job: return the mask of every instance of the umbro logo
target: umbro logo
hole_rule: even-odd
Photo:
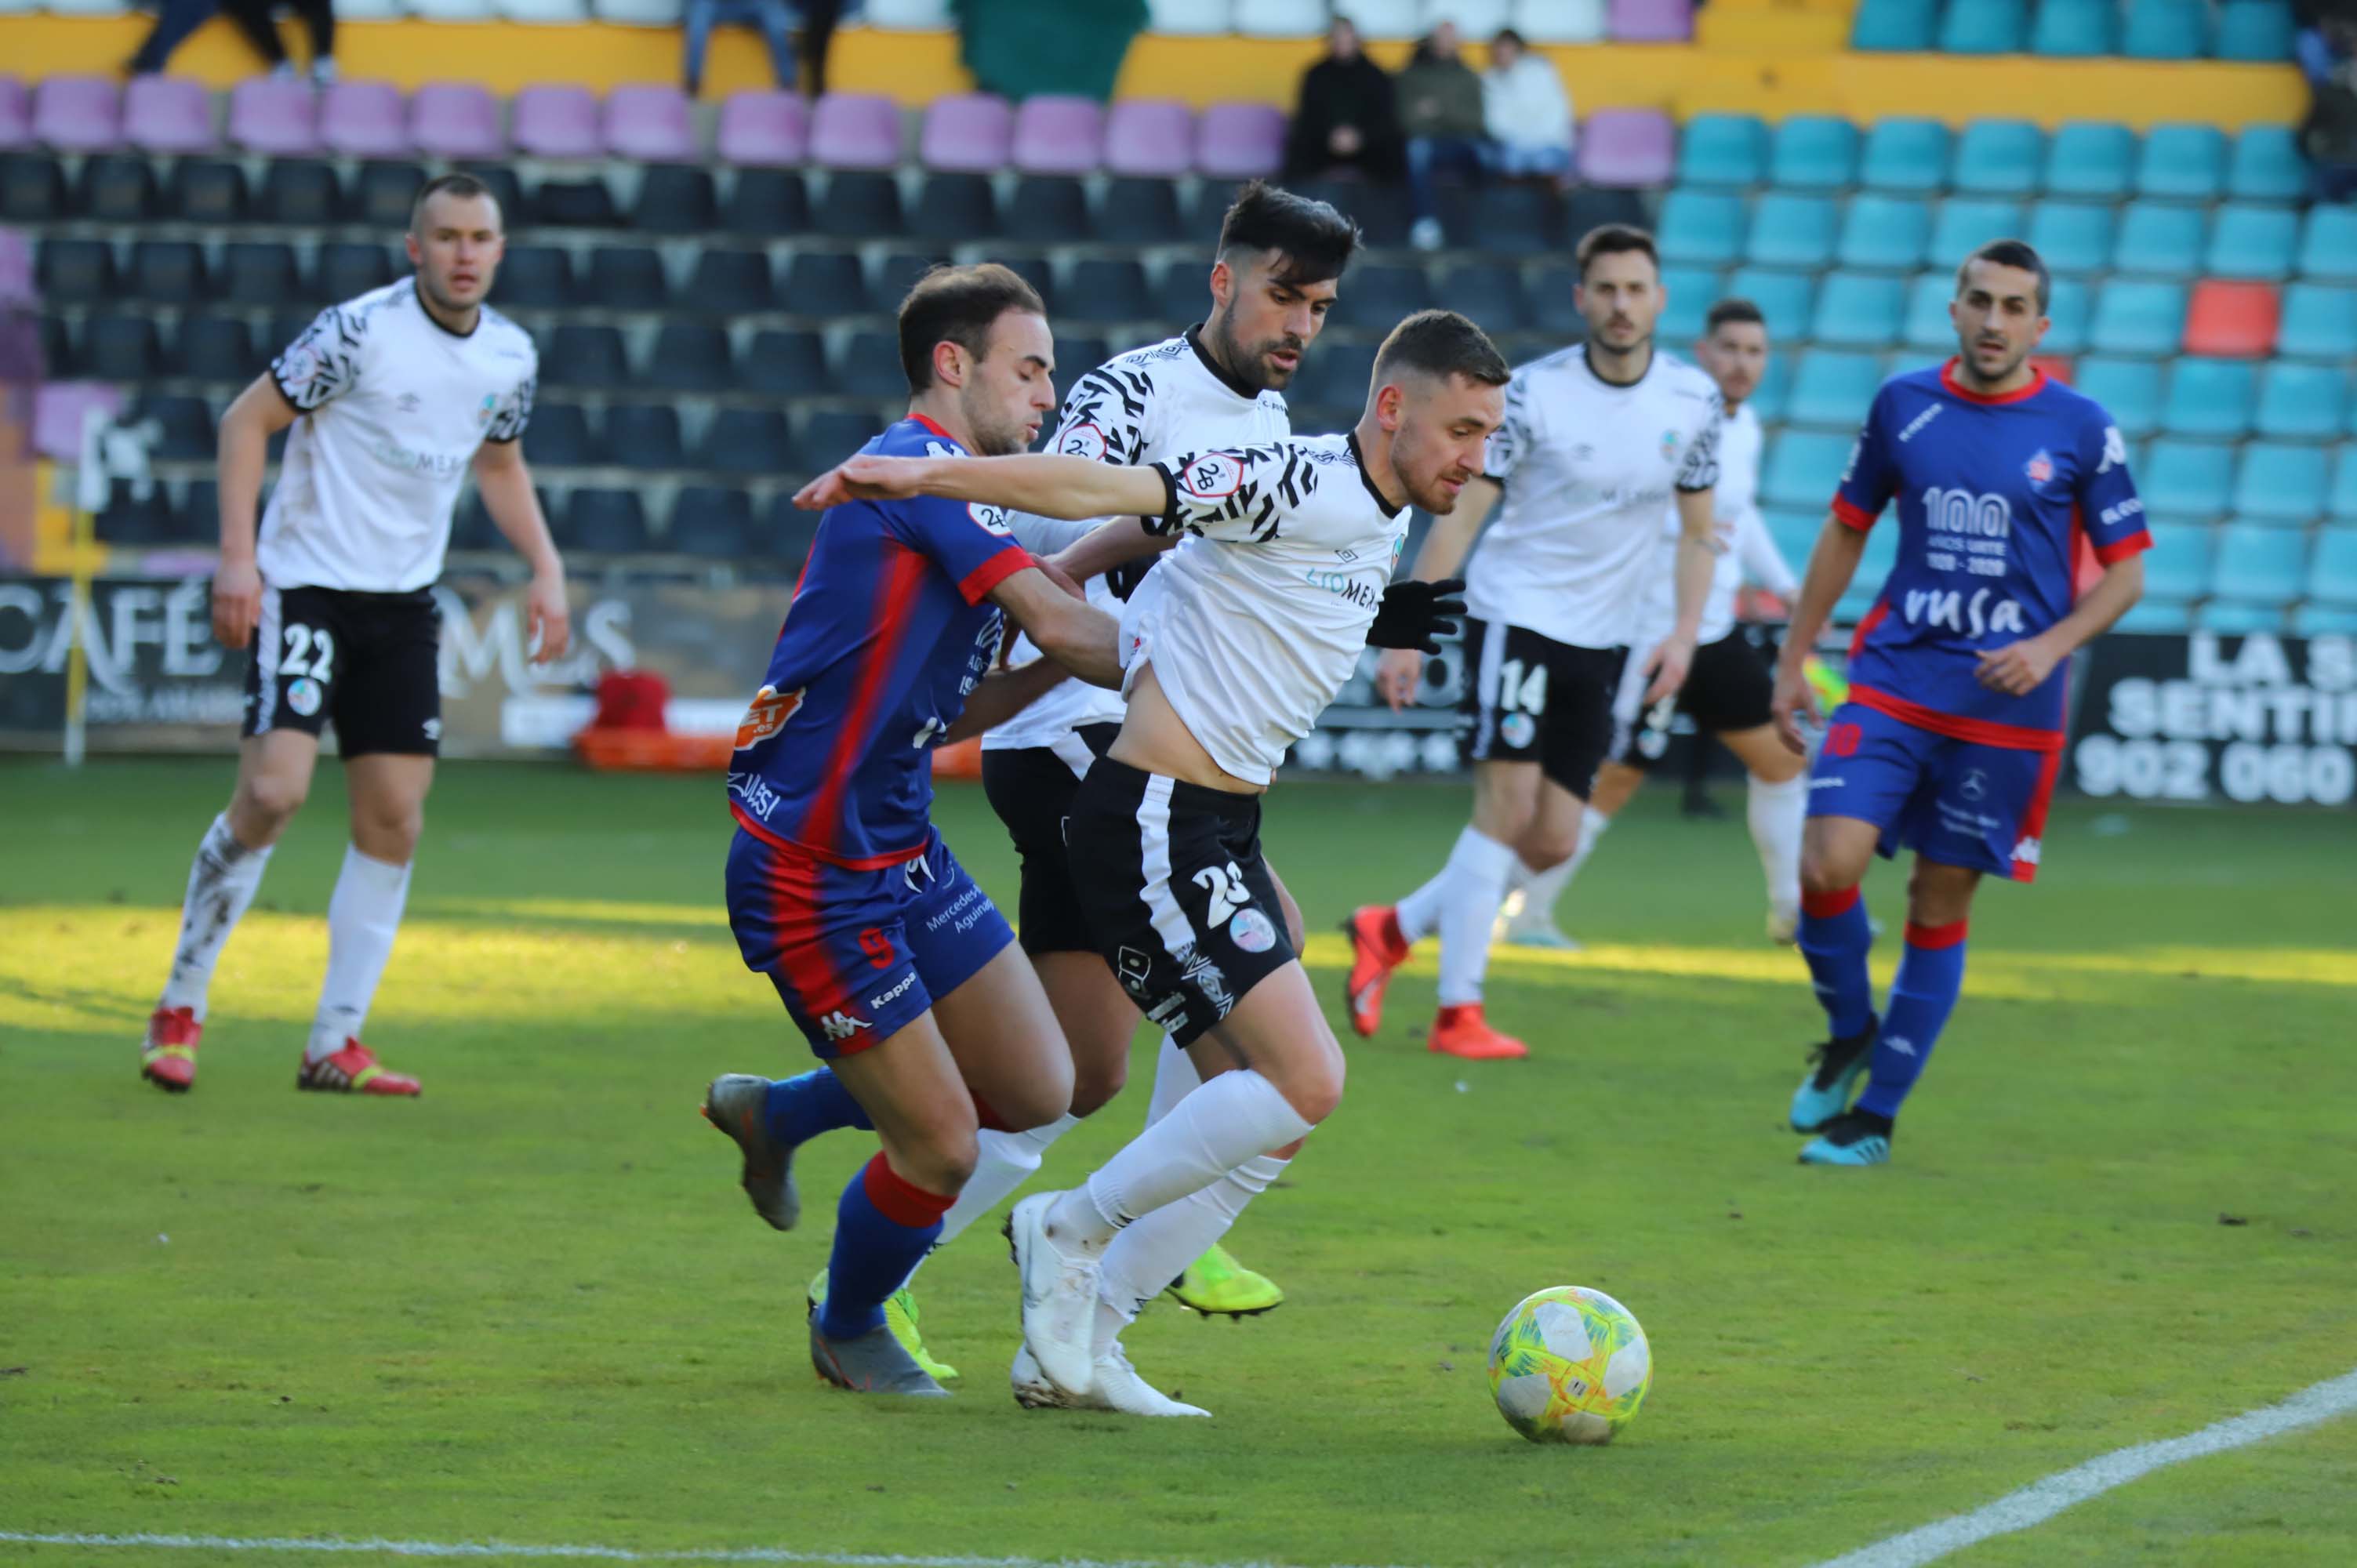
[[[400,413],[406,414],[415,413],[421,409],[423,401],[419,394],[413,392],[404,392],[395,400],[396,407]]]

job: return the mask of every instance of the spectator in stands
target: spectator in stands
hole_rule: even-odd
[[[1484,170],[1486,117],[1483,81],[1462,60],[1457,25],[1445,19],[1421,42],[1396,83],[1402,127],[1405,134],[1408,182],[1415,220],[1410,241],[1420,251],[1437,251],[1445,241],[1435,198],[1435,182],[1443,176],[1475,180]]]
[[[1529,51],[1522,36],[1512,28],[1501,28],[1491,42],[1489,69],[1482,75],[1484,115],[1493,171],[1510,178],[1546,177],[1564,182],[1572,169],[1574,124],[1572,106],[1559,74],[1550,61]]]
[[[269,66],[274,76],[290,80],[296,75],[279,36],[274,14],[278,0],[222,0],[223,8]],[[336,80],[337,69],[333,57],[335,23],[331,0],[285,0],[286,5],[305,24],[311,44],[309,76],[315,85],[324,87]]]
[[[2315,196],[2322,200],[2346,200],[2357,192],[2357,17],[2328,13],[2302,30],[2296,42],[2295,56],[2311,89],[2311,105],[2301,130],[2302,145],[2312,164]]]
[[[738,25],[759,29],[767,44],[778,86],[790,91],[800,90],[795,32],[801,30],[813,77],[808,91],[814,97],[824,91],[826,59],[834,31],[845,5],[839,0],[683,0],[683,85],[690,97],[699,94],[710,35],[716,25]]]
[[[1296,115],[1288,132],[1285,167],[1286,179],[1296,182],[1340,170],[1356,172],[1382,181],[1397,180],[1401,171],[1401,155],[1394,85],[1388,74],[1362,54],[1357,29],[1348,19],[1337,17],[1329,29],[1329,53],[1310,67],[1302,79]]]

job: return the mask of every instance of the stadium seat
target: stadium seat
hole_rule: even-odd
[[[325,242],[320,245],[315,264],[315,284],[320,297],[339,301],[351,298],[391,283],[396,274],[390,255],[384,245],[365,242]]]
[[[585,487],[575,489],[567,499],[559,542],[565,551],[590,553],[636,553],[649,547],[649,533],[640,497],[636,490]]]
[[[2222,357],[2261,357],[2272,351],[2280,318],[2281,300],[2276,287],[2266,284],[2205,279],[2195,286],[2184,323],[2184,347],[2188,352]]]
[[[750,497],[742,489],[696,485],[683,486],[674,500],[662,543],[667,551],[714,560],[735,561],[753,553],[753,521]]]
[[[1183,237],[1175,184],[1168,178],[1142,177],[1115,177],[1106,184],[1093,226],[1098,238],[1107,243],[1132,246],[1145,246],[1178,243]]]
[[[211,152],[216,145],[209,95],[201,83],[191,78],[158,75],[135,75],[125,88],[123,100],[122,134],[126,142],[145,152],[165,155],[188,155]]]
[[[1773,424],[1782,421],[1784,408],[1792,388],[1794,355],[1790,352],[1771,352],[1758,386],[1748,402],[1762,423]]]
[[[75,205],[81,216],[95,222],[128,226],[145,222],[154,215],[156,205],[156,180],[147,158],[131,155],[98,155],[85,161],[77,186]]]
[[[1954,295],[1953,274],[1941,271],[1921,272],[1909,284],[1900,340],[1910,349],[1953,352],[1955,347],[1955,332],[1947,309]]]
[[[136,384],[155,378],[163,355],[155,320],[148,316],[94,313],[83,323],[81,352],[78,361],[84,374],[105,381]]]
[[[2248,361],[2181,357],[2172,363],[2162,416],[2163,430],[2173,435],[2197,435],[2240,439],[2250,428],[2256,392],[2256,368]]]
[[[1588,187],[1636,189],[1648,189],[1668,184],[1674,173],[1677,134],[1668,115],[1661,111],[1642,108],[1602,109],[1589,115],[1581,128],[1577,146],[1577,159],[1580,176]]]
[[[2238,599],[2214,598],[2192,610],[2191,622],[2196,628],[2220,636],[2237,636],[2261,632],[2276,633],[2286,628],[2285,605],[2279,600],[2256,601]]]
[[[867,0],[861,18],[866,25],[882,28],[935,30],[953,27],[953,7],[950,0]]]
[[[697,449],[696,467],[725,472],[767,476],[776,473],[790,445],[785,414],[772,408],[723,408],[716,412]],[[834,451],[823,462],[828,465],[850,455],[879,428],[872,421],[861,420],[864,435]]]
[[[627,84],[615,85],[608,92],[601,110],[600,138],[605,153],[641,163],[680,164],[698,162],[705,154],[695,132],[692,107],[685,93],[673,85]]]
[[[2347,204],[2319,203],[2309,210],[2303,231],[2298,266],[2300,274],[2309,278],[2357,282],[2357,208]]]
[[[1782,189],[1834,190],[1846,188],[1854,182],[1859,139],[1856,126],[1846,120],[1824,115],[1803,114],[1788,117],[1772,133],[1770,175],[1771,184]]]
[[[1663,203],[1658,242],[1664,263],[1723,266],[1740,256],[1745,228],[1744,202],[1740,197],[1681,188],[1669,191]]]
[[[350,220],[376,229],[398,231],[406,230],[417,189],[425,177],[422,166],[410,163],[373,162],[359,166],[349,197]],[[331,212],[336,185],[332,165],[273,163],[267,179],[275,180],[283,167],[292,171],[285,198],[298,204],[300,216],[278,215],[276,221],[306,227],[329,220],[308,215],[322,211]],[[511,224],[521,220],[524,214],[511,207],[506,212]]]
[[[1803,356],[1782,411],[1789,424],[1855,430],[1863,421],[1883,376],[1878,355],[1814,349]]]
[[[678,410],[671,404],[617,404],[607,409],[600,433],[604,462],[639,470],[670,470],[684,466],[684,452]]]
[[[2143,465],[2136,471],[2139,489],[2148,510],[2158,513],[2181,513],[2204,519],[2218,516],[2225,510],[2232,485],[2234,448],[2222,445],[2160,439],[2153,442]]]
[[[135,242],[129,251],[129,292],[142,300],[163,305],[190,305],[210,297],[211,288],[202,248],[193,242],[145,240]],[[247,303],[264,303],[249,297]]]
[[[1322,342],[1308,356],[1297,381],[1298,397],[1288,388],[1288,401],[1304,407],[1354,411],[1363,405],[1372,371],[1375,349],[1372,343]]]
[[[340,80],[329,84],[319,95],[317,125],[320,143],[328,152],[349,158],[407,157],[414,149],[409,135],[401,91],[389,81]]]
[[[992,173],[1008,165],[1016,116],[1015,108],[1004,98],[993,93],[972,92],[945,95],[933,100],[926,108],[920,130],[918,161],[931,170]]]
[[[2157,433],[2161,424],[2163,377],[2160,362],[2154,360],[2089,356],[2078,364],[2075,389],[2100,404],[2126,438],[2140,439]]]
[[[1554,190],[1535,183],[1485,186],[1465,191],[1443,191],[1443,198],[1460,197],[1462,205],[1458,212],[1443,211],[1451,237],[1461,245],[1504,255],[1535,255],[1559,252],[1577,242],[1577,235],[1566,241],[1563,233],[1563,206]]]
[[[735,166],[787,168],[802,164],[808,154],[809,113],[803,100],[798,92],[776,90],[736,92],[722,102],[716,124],[714,149],[722,161]]]
[[[575,304],[577,292],[570,253],[559,248],[524,245],[509,247],[501,262],[495,285],[496,298],[501,306],[534,309],[561,309]]]
[[[1936,266],[1954,267],[1982,244],[1999,238],[2019,236],[2023,231],[2023,209],[2019,202],[1979,198],[1953,198],[1941,203],[1927,257]]]
[[[1180,35],[1212,36],[1232,32],[1232,0],[1148,0],[1146,27],[1150,32]]]
[[[651,247],[600,247],[591,251],[585,285],[585,303],[596,308],[621,311],[656,311],[664,308],[670,297],[662,256]]]
[[[716,186],[712,174],[703,167],[676,164],[657,164],[647,166],[629,214],[631,227],[646,233],[672,235],[701,234],[716,227],[717,206]]]
[[[747,391],[784,398],[822,395],[831,387],[820,335],[809,330],[765,328],[755,332],[738,364],[737,375]]]
[[[2182,338],[2186,315],[2187,292],[2182,285],[2170,282],[2123,280],[2107,284],[2096,303],[2090,345],[2099,352],[2163,356],[2176,352]]]
[[[1692,39],[1694,0],[1609,0],[1607,28],[1613,41],[1624,43],[1684,43]],[[1451,0],[1451,4],[1461,4],[1464,0]]]
[[[144,489],[133,480],[116,478],[109,485],[107,502],[93,520],[94,535],[101,543],[116,546],[136,547],[160,545],[167,541],[172,532],[167,496],[162,485],[148,481]]]
[[[2049,194],[2116,199],[2127,195],[2136,154],[2136,140],[2126,126],[2108,122],[2080,122],[2062,124],[2048,143],[2043,187]]]
[[[2256,433],[2266,437],[2330,440],[2342,433],[2351,408],[2347,378],[2340,365],[2316,365],[2280,360],[2268,363],[2261,370],[2259,395],[2253,425]]]
[[[1067,286],[1058,291],[1060,301],[1060,319],[1095,324],[1138,323],[1153,321],[1154,315],[1143,265],[1134,257],[1082,259],[1073,264]]]
[[[314,90],[307,81],[255,75],[240,81],[231,91],[228,123],[229,141],[250,153],[274,157],[315,156],[323,149],[317,130],[317,108]]]
[[[2290,272],[2298,235],[2298,217],[2291,209],[2228,203],[2220,209],[2206,256],[2206,271],[2216,276],[2252,279],[2281,279]]]
[[[408,133],[410,143],[424,156],[446,159],[500,159],[507,156],[508,146],[501,126],[501,106],[484,87],[472,82],[437,81],[421,84],[410,97]]]
[[[2025,43],[2028,29],[2026,0],[1971,0],[1948,5],[1943,14],[1936,44],[1941,53],[1964,55],[1995,55],[2018,52]]]
[[[1813,274],[1747,266],[1734,272],[1726,287],[1728,295],[1750,299],[1760,308],[1772,338],[1794,343],[1809,336],[1817,283]],[[1857,274],[1835,274],[1855,279]]]
[[[765,507],[753,530],[750,562],[764,567],[789,580],[801,571],[817,532],[820,514],[801,511],[793,506],[791,490],[779,489]],[[808,470],[796,469],[796,477]]]
[[[13,76],[0,77],[0,149],[16,150],[30,145],[34,139],[31,122],[31,97],[23,81]]]
[[[829,176],[823,197],[814,204],[813,216],[816,231],[836,238],[851,240],[896,237],[906,231],[897,179],[889,172],[840,171]]]
[[[1832,258],[1835,230],[1836,206],[1830,198],[1792,194],[1779,190],[1761,196],[1755,209],[1744,259],[1756,263],[1812,268],[1825,266]]]
[[[124,419],[133,423],[149,422],[156,427],[156,439],[150,450],[153,456],[166,462],[199,461],[215,457],[217,446],[213,416],[205,400],[193,396],[147,395],[127,413]]]
[[[2129,0],[2119,51],[2129,59],[2180,60],[2197,59],[2207,54],[2208,28],[2207,0]]]
[[[2106,56],[2115,53],[2118,0],[2040,0],[2029,40],[2031,54],[2052,58],[2083,58]]]
[[[2306,585],[2306,596],[2310,600],[2342,607],[2357,607],[2357,530],[2329,526],[2318,535]]]
[[[1761,120],[1749,114],[1702,113],[1686,121],[1679,152],[1677,183],[1681,188],[1743,188],[1760,183],[1766,173],[1769,140],[1767,127]]]
[[[2046,355],[2074,356],[2085,351],[2091,344],[2093,302],[2093,288],[2083,279],[2056,276],[2052,281],[2049,307],[2050,327],[2040,347]]]
[[[1951,182],[1959,193],[1978,195],[2029,195],[2036,189],[2044,146],[2044,135],[2033,123],[2020,120],[1975,120],[1957,138]]]
[[[961,172],[931,174],[909,212],[909,231],[912,237],[937,242],[944,246],[990,238],[998,231],[998,218],[994,189],[988,175]]]
[[[1885,519],[1868,532],[1865,550],[1850,586],[1837,603],[1833,618],[1837,625],[1853,626],[1872,609],[1896,560],[1900,530],[1891,520]]]
[[[2147,597],[2179,602],[2199,596],[2207,591],[2214,565],[2215,542],[2212,528],[2193,521],[2155,520],[2150,524],[2153,544],[2143,555]]]
[[[1196,121],[1193,167],[1207,179],[1234,181],[1275,176],[1282,166],[1286,125],[1285,112],[1272,104],[1254,102],[1215,102],[1206,107]]]
[[[585,86],[544,84],[524,87],[510,101],[511,132],[516,151],[528,156],[554,159],[591,159],[604,153],[597,102]]]
[[[1851,47],[1857,50],[1889,52],[1921,52],[1932,48],[1937,35],[1940,6],[1937,0],[1862,0],[1856,13],[1851,36]]]
[[[791,315],[824,319],[871,314],[874,310],[858,257],[851,253],[797,251],[792,256],[779,291],[779,307]]]
[[[822,408],[808,414],[787,451],[791,469],[802,474],[818,473],[854,454],[883,430],[886,422],[869,412]],[[785,437],[783,417],[770,411],[722,410],[707,437],[707,466],[728,468],[732,462],[712,463],[713,451],[720,446],[723,424],[737,426],[726,433],[728,451],[743,453],[747,465],[741,471],[764,475],[775,472],[778,453]]]
[[[533,464],[551,467],[595,466],[602,462],[601,448],[592,437],[587,411],[576,404],[543,402],[533,412],[522,438],[526,458]]]
[[[2220,531],[2217,557],[2212,577],[2212,590],[2222,598],[2276,605],[2298,596],[2307,577],[2308,541],[2303,532],[2238,522],[2230,523]]]
[[[1157,318],[1167,323],[1199,321],[1208,307],[1208,266],[1195,258],[1175,260],[1165,265],[1153,284]],[[1311,364],[1329,350],[1321,346],[1306,362]]]
[[[217,382],[244,382],[261,371],[271,355],[256,348],[250,326],[242,317],[192,315],[183,317],[172,348],[172,372],[194,380]]]
[[[1821,516],[1830,502],[1848,458],[1855,434],[1787,430],[1773,437],[1763,472],[1760,495],[1764,504],[1816,510]]]
[[[619,211],[605,177],[594,174],[583,178],[541,179],[531,194],[530,215],[533,221],[543,227],[614,228],[619,225]]]
[[[2111,629],[2116,632],[2147,635],[2180,635],[2192,629],[2192,611],[2182,600],[2164,599],[2149,592],[2126,612]]]
[[[1189,150],[1192,142],[1193,114],[1183,102],[1159,99],[1126,99],[1112,104],[1104,121],[1103,162],[1107,172],[1116,177],[1144,177],[1167,180],[1180,177],[1189,172]]]
[[[1085,187],[1078,177],[1067,176],[1028,175],[1017,180],[1012,197],[1005,206],[1003,220],[1008,238],[1039,244],[1067,244],[1088,238],[1092,228]]]
[[[2344,359],[2357,356],[2357,289],[2297,282],[2286,288],[2277,351],[2285,355],[2321,359]]]
[[[1532,325],[1530,306],[1518,268],[1508,263],[1485,261],[1457,265],[1442,277],[1434,294],[1434,303],[1474,318],[1493,334],[1518,332]],[[1663,282],[1672,308],[1678,305],[1682,292],[1672,281],[1670,270],[1664,268]]]
[[[888,170],[899,162],[902,142],[901,124],[898,108],[891,99],[879,95],[831,92],[820,98],[811,116],[808,139],[809,160],[823,167],[837,170]]]
[[[1604,41],[1609,31],[1605,0],[1517,0],[1513,9],[1514,26],[1533,43],[1565,43],[1587,44]]]
[[[2107,205],[2073,201],[2040,201],[2031,208],[2027,240],[2055,273],[2094,272],[2107,266],[2114,246],[2114,209]]]
[[[1662,280],[1666,299],[1654,325],[1657,342],[1678,345],[1680,349],[1702,336],[1708,308],[1717,296],[1716,275],[1705,269],[1664,269]],[[1474,317],[1488,328],[1488,320],[1476,310]]]
[[[178,221],[221,227],[234,226],[246,220],[249,193],[242,168],[235,162],[201,158],[181,158],[176,164],[163,193],[162,210]]]
[[[1866,137],[1860,163],[1860,183],[1867,189],[1903,195],[1930,195],[1938,192],[1945,183],[1950,146],[1949,132],[1940,121],[1926,118],[1899,117],[1876,122]]]
[[[1918,199],[1864,193],[1850,199],[1844,213],[1836,246],[1836,259],[1842,266],[1874,269],[1910,270],[1922,263],[1932,224],[1930,204]]]
[[[2243,130],[2233,142],[2226,178],[2226,195],[2239,200],[2297,201],[2309,193],[2309,167],[2298,146],[2294,128],[2284,125],[2252,125]]]
[[[1340,292],[1331,315],[1339,323],[1383,333],[1408,314],[1429,306],[1431,299],[1427,279],[1421,266],[1360,263],[1351,269],[1350,286]]]
[[[739,169],[733,177],[720,209],[719,224],[726,232],[761,238],[804,232],[810,226],[809,199],[801,172],[788,168],[752,167]]]
[[[67,187],[59,161],[41,153],[0,156],[0,220],[27,223],[43,223],[61,217],[68,206]]]
[[[121,133],[121,91],[113,77],[67,73],[46,75],[34,86],[29,126],[35,139],[51,148],[67,153],[104,151],[118,145]]]
[[[1241,0],[1232,24],[1236,32],[1248,36],[1285,38],[1309,38],[1319,34],[1325,27],[1327,11],[1318,0]]]
[[[1094,174],[1103,161],[1104,112],[1093,99],[1067,94],[1043,94],[1026,99],[1015,115],[1009,163],[1021,173],[1079,176]]]
[[[2329,454],[2325,446],[2255,440],[2242,449],[2231,501],[2239,519],[2303,526],[2324,512],[2328,489]]]
[[[548,384],[610,393],[626,391],[631,379],[624,341],[619,329],[611,326],[568,322],[558,325],[548,338],[540,362],[540,380]]]
[[[2214,53],[2219,59],[2261,63],[2279,63],[2292,58],[2295,25],[2291,6],[2279,0],[2227,0],[2219,12]]]
[[[2140,196],[2198,201],[2214,200],[2222,191],[2225,183],[2226,146],[2223,135],[2215,126],[2183,124],[2166,124],[2154,126],[2147,134],[2136,167],[2136,191]]]
[[[2197,207],[2140,200],[2129,203],[2123,210],[2111,263],[2119,273],[2175,278],[2190,276],[2200,271],[2206,222],[2206,210]]]
[[[1861,274],[1839,271],[1827,275],[1818,297],[1810,335],[1818,343],[1846,347],[1882,349],[1900,338],[1906,304],[1906,284],[1897,277]]]

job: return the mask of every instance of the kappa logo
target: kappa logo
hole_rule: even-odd
[[[2114,468],[2126,466],[2127,459],[2126,449],[2122,433],[2115,424],[2105,428],[2102,456],[2096,472],[2100,475],[2110,471]]]
[[[869,998],[870,1010],[880,1011],[905,993],[916,983],[917,976],[912,970],[898,983],[881,993]]]
[[[1910,1040],[1900,1036],[1884,1036],[1880,1043],[1895,1054],[1914,1058],[1919,1056],[1919,1052]]]
[[[1189,461],[1178,478],[1178,488],[1182,493],[1198,501],[1217,501],[1233,495],[1243,483],[1243,468],[1242,462],[1234,455],[1222,452],[1200,454]]]
[[[848,1039],[859,1032],[869,1030],[872,1026],[869,1023],[838,1009],[827,1015],[819,1021],[821,1032],[829,1042],[839,1042]]]
[[[1899,444],[1907,444],[1939,414],[1945,405],[1937,402],[1929,405],[1903,428],[1898,437]]]
[[[761,687],[739,723],[734,743],[734,750],[745,750],[778,734],[802,703],[804,693],[802,689],[780,693],[773,686],[766,684]]]

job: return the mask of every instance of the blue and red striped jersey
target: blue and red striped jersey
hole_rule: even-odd
[[[909,860],[927,843],[932,788],[929,751],[942,741],[997,654],[1002,614],[985,596],[1032,559],[1013,539],[1000,509],[931,498],[899,501],[846,503],[824,512],[760,688],[739,726],[726,786],[732,814],[754,835],[856,869],[874,869]],[[963,456],[966,449],[931,423],[915,415],[892,425],[861,450],[895,456]]]
[[[1956,381],[1953,362],[1893,376],[1878,392],[1831,507],[1840,521],[1863,532],[1895,499],[1900,534],[1896,562],[1852,643],[1851,698],[1925,729],[1987,744],[2051,751],[2062,744],[2068,660],[2033,692],[2017,697],[1979,684],[1978,656],[2044,632],[2071,613],[2080,535],[2106,565],[2148,547],[2150,540],[2119,430],[2099,404],[2040,371],[2027,387],[1995,398],[1973,393]]]

